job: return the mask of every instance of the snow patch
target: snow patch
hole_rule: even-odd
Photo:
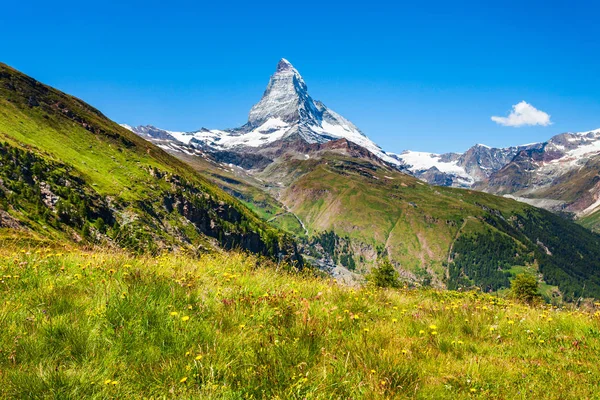
[[[406,151],[397,156],[406,163],[405,164],[411,172],[424,171],[428,170],[434,167],[438,169],[441,172],[452,174],[465,178],[471,178],[464,168],[458,165],[458,160],[447,162],[442,161],[439,154],[424,152],[410,151]]]

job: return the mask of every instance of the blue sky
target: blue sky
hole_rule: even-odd
[[[50,2],[34,0],[27,2],[8,2],[1,7],[0,18],[4,38],[0,43],[0,60],[40,80],[87,101],[118,122],[154,125],[173,130],[234,127],[245,123],[250,107],[259,100],[279,59],[285,57],[293,63],[307,82],[311,95],[350,120],[386,150],[397,152],[406,149],[440,152],[464,150],[475,143],[504,146],[544,140],[559,132],[600,129],[600,44],[598,29],[600,6],[593,2],[513,1],[490,2],[472,1],[425,1],[391,5],[387,2],[234,2],[92,2],[70,1]],[[523,100],[551,116],[551,126],[507,127],[491,121],[491,116],[507,116],[513,106]]]

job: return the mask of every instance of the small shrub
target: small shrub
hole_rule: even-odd
[[[523,301],[527,303],[532,303],[540,298],[540,296],[537,279],[531,274],[523,273],[518,275],[511,281],[511,294],[517,299]]]
[[[396,288],[400,287],[400,283],[399,274],[389,260],[390,259],[386,259],[377,267],[372,269],[370,273],[367,277],[367,281],[379,287],[388,288]]]

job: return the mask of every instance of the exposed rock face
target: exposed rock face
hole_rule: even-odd
[[[303,79],[296,69],[287,61],[287,60],[283,59],[278,62],[275,74],[271,78],[262,98],[250,111],[248,121],[248,128],[257,128],[266,122],[271,119],[277,118],[286,123],[293,124],[303,121],[317,123],[321,120],[321,112],[317,109],[313,100],[308,94],[307,87]]]
[[[9,213],[5,211],[0,209],[0,226],[1,228],[22,229],[22,227],[18,220],[12,217]]]
[[[40,182],[39,186],[40,188],[41,199],[44,204],[49,208],[53,210],[55,210],[55,206],[57,202],[59,199],[59,197],[51,191],[51,187],[45,182]]]
[[[452,177],[448,174],[440,171],[439,169],[434,166],[427,170],[419,174],[419,178],[426,181],[431,184],[439,186],[453,186],[453,181]]]
[[[487,178],[493,173],[499,170],[509,162],[521,151],[531,148],[530,146],[521,146],[505,148],[492,148],[481,145],[475,145],[459,157],[458,164],[462,166],[469,175],[473,178],[475,182],[483,180]]]
[[[477,144],[461,154],[455,153],[436,154],[432,153],[407,151],[395,156],[411,174],[431,184],[469,188],[486,179],[491,175],[498,171],[508,163],[521,151],[540,147],[542,144],[535,144],[503,148],[492,148],[488,146]]]

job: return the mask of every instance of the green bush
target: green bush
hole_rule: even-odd
[[[538,283],[536,277],[530,274],[524,273],[518,275],[511,281],[511,292],[513,296],[517,299],[528,303],[532,303],[536,300],[540,298]]]
[[[384,261],[377,267],[372,269],[370,273],[367,277],[367,281],[379,287],[388,288],[398,288],[401,284],[398,273],[394,267],[388,259],[384,259]]]

